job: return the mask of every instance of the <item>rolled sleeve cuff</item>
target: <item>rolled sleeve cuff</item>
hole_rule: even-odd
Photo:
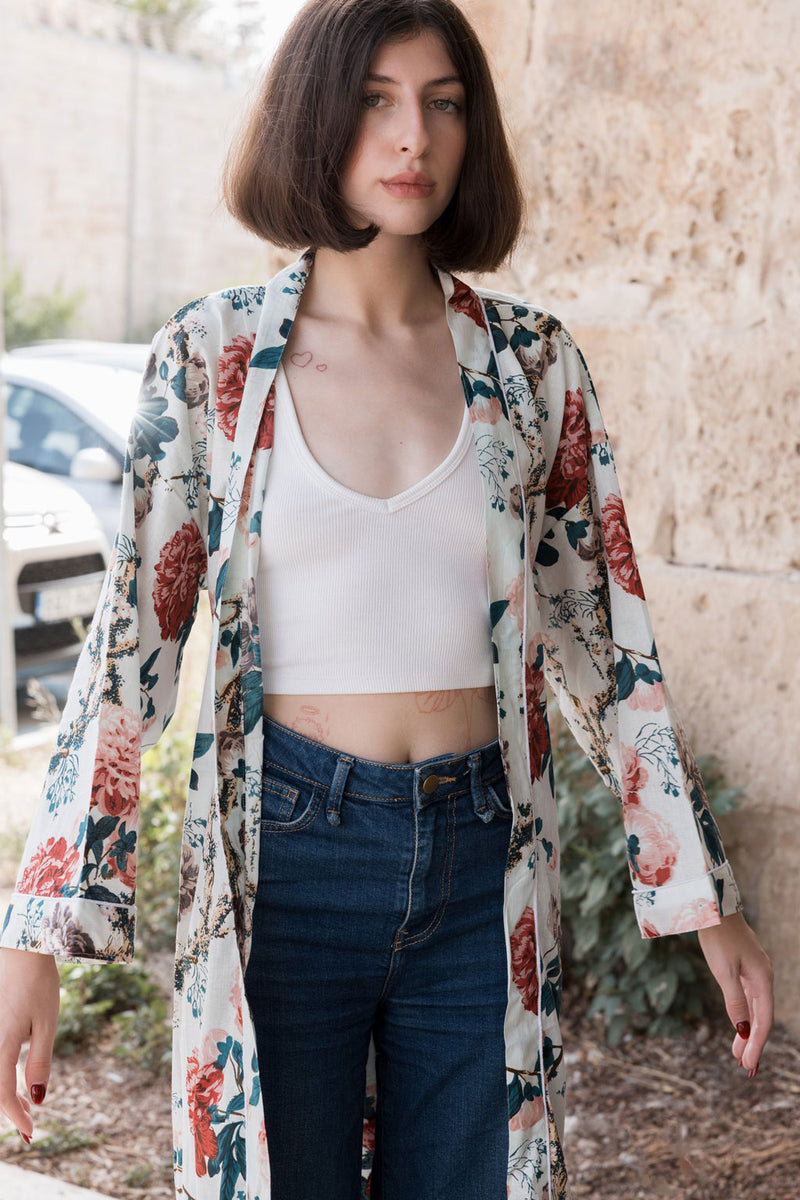
[[[635,912],[642,936],[648,938],[693,931],[719,924],[722,918],[742,910],[742,901],[730,866],[727,861],[714,867],[703,876],[651,889],[634,888],[633,893]]]
[[[134,949],[135,907],[77,898],[45,897],[15,892],[8,908],[0,935],[0,947],[50,954],[61,960],[79,962],[103,961],[121,963],[132,962]]]

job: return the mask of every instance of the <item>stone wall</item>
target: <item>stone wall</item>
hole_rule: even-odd
[[[465,6],[490,46],[526,179],[529,207],[528,234],[500,284],[556,312],[572,330],[587,356],[610,432],[667,678],[698,753],[717,753],[730,782],[744,787],[738,812],[723,821],[723,832],[752,920],[776,964],[778,1016],[800,1033],[800,869],[800,757],[796,715],[800,708],[800,360],[796,322],[800,298],[800,78],[796,70],[800,10],[793,0],[504,0],[502,23],[492,0],[465,0]]]
[[[2,250],[8,269],[22,268],[27,292],[45,292],[61,283],[67,291],[83,290],[84,300],[74,322],[73,333],[108,338],[149,338],[168,315],[191,296],[231,284],[262,280],[273,259],[264,246],[237,226],[218,202],[220,168],[248,86],[246,78],[214,58],[214,47],[174,39],[168,27],[91,0],[2,0],[0,7],[0,182],[2,189]]]

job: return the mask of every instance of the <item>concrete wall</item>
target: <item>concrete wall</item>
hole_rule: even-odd
[[[218,203],[220,167],[248,85],[248,79],[214,59],[214,47],[180,44],[177,53],[168,52],[164,29],[156,22],[140,22],[123,10],[89,0],[2,0],[0,7],[0,182],[3,204],[2,249],[8,268],[22,267],[27,292],[45,292],[61,283],[67,291],[83,290],[85,297],[72,332],[87,336],[148,338],[172,311],[192,296],[230,284],[261,281],[273,260],[262,244],[237,226]]]
[[[800,5],[789,0],[504,0],[502,23],[492,0],[464,0],[491,49],[528,186],[528,235],[501,283],[552,310],[571,328],[586,354],[610,431],[665,670],[696,750],[718,754],[730,783],[744,787],[738,812],[722,823],[726,844],[745,896],[747,910],[776,964],[778,1016],[800,1033],[800,757],[796,715],[800,710],[800,360],[797,314],[800,300],[800,83],[796,67],[800,33]]]

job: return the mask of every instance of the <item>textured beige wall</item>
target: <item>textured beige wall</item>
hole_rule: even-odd
[[[501,22],[493,0],[463,0],[490,46],[526,179],[529,207],[528,235],[501,283],[555,312],[571,328],[587,356],[611,435],[665,671],[697,751],[717,753],[731,783],[744,786],[739,811],[722,823],[726,844],[744,893],[747,910],[776,963],[778,1015],[800,1033],[800,733],[800,356],[797,313],[800,301],[800,81],[800,4],[786,0],[503,0]]]

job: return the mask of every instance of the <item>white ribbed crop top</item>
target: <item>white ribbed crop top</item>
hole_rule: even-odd
[[[274,441],[267,473],[259,568],[255,582],[260,628],[264,692],[280,694],[329,694],[418,691],[488,686],[494,683],[487,587],[483,489],[466,407],[458,437],[447,457],[427,476],[398,495],[382,499],[353,491],[326,474],[305,444],[284,371],[280,366],[275,379]]]

